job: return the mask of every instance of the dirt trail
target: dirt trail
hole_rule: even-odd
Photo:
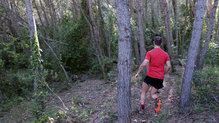
[[[159,97],[162,101],[162,109],[158,116],[155,118],[154,107],[154,102],[150,96],[150,89],[147,95],[145,106],[145,115],[138,114],[139,104],[140,100],[141,84],[143,82],[137,82],[132,78],[132,86],[131,91],[132,95],[131,99],[132,103],[132,111],[131,118],[133,123],[152,123],[156,122],[179,123],[213,122],[219,122],[219,111],[215,112],[203,112],[195,113],[191,112],[187,114],[180,114],[178,110],[180,86],[181,85],[182,67],[176,68],[178,75],[165,75],[164,88],[159,90]],[[80,122],[98,123],[113,122],[117,122],[116,119],[117,114],[116,111],[117,107],[116,102],[117,92],[116,81],[111,83],[104,83],[103,81],[94,79],[90,79],[84,82],[80,82],[75,85],[75,83],[69,91],[63,92],[59,94],[70,109],[73,106],[77,107],[77,110],[82,111],[86,111],[87,119],[83,120],[83,116],[79,118],[72,116],[71,120],[77,122],[80,120]],[[74,101],[74,105],[72,104],[72,100]]]

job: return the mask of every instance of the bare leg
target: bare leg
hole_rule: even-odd
[[[158,98],[157,92],[159,90],[157,89],[153,87],[152,86],[151,93],[151,97],[154,99]]]
[[[151,86],[148,85],[144,82],[143,81],[142,87],[141,96],[141,100],[140,101],[141,105],[144,105],[146,97],[146,94]]]
[[[162,104],[161,100],[157,100],[158,97],[157,92],[159,90],[153,87],[151,90],[151,97],[154,99],[155,103],[155,111],[156,115],[160,112],[161,108],[161,104]],[[156,99],[156,100],[155,101],[155,99]]]

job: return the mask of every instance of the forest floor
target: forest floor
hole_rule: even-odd
[[[48,110],[55,111],[59,111],[59,114],[56,113],[56,119],[58,116],[61,122],[68,122],[72,123],[77,122],[100,123],[111,123],[117,122],[117,112],[116,114],[117,106],[117,88],[116,79],[114,82],[106,83],[102,80],[97,79],[93,78],[89,78],[83,82],[79,81],[71,85],[68,90],[59,91],[58,95],[59,95],[69,110],[64,109],[62,103],[58,99],[51,96],[48,100],[47,106]],[[154,102],[150,96],[150,89],[147,95],[145,107],[145,115],[138,114],[139,104],[140,100],[141,84],[143,83],[132,78],[131,97],[131,104],[132,110],[131,119],[133,123],[158,123],[162,122],[171,123],[200,123],[204,122],[217,123],[219,122],[219,111],[203,110],[198,109],[200,108],[193,109],[188,113],[184,114],[180,112],[178,107],[179,103],[179,97],[181,82],[182,75],[183,71],[182,67],[176,67],[176,71],[175,74],[169,74],[165,75],[164,88],[159,90],[159,97],[162,101],[162,109],[158,116],[155,116],[154,109]],[[25,112],[28,116],[28,111]],[[25,121],[24,119],[20,121]],[[28,118],[27,116],[26,122]]]

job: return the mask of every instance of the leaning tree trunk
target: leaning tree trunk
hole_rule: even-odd
[[[207,50],[209,46],[209,43],[211,39],[212,29],[213,31],[213,26],[215,23],[215,16],[218,3],[218,0],[214,0],[214,4],[213,9],[210,15],[210,19],[207,27],[207,35],[206,37],[204,46],[202,50],[198,66],[200,68],[202,68],[204,63],[204,58],[206,54]]]
[[[169,56],[172,57],[172,50],[171,46],[173,45],[173,39],[171,25],[169,14],[168,6],[167,5],[166,0],[160,0],[161,7],[163,11],[164,24],[165,26],[166,32],[167,46]]]
[[[181,90],[180,103],[180,107],[183,111],[187,111],[188,107],[189,107],[190,101],[191,87],[192,79],[194,71],[195,64],[196,58],[197,60],[198,49],[200,42],[201,34],[202,30],[202,26],[204,18],[206,7],[206,0],[198,0],[197,5],[195,18],[193,28],[192,34],[191,41],[189,49],[188,54],[184,76]]]
[[[131,103],[130,99],[131,95],[131,82],[130,84],[131,78],[131,28],[130,21],[129,4],[129,0],[116,0],[117,23],[118,27],[118,85],[117,83],[118,91],[118,122],[121,123],[130,123],[131,121],[130,115],[131,113]]]

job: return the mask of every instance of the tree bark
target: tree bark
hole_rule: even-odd
[[[39,0],[41,8],[43,12],[44,17],[46,22],[46,25],[49,26],[49,22],[47,14],[45,10],[45,7],[43,5],[42,0]]]
[[[136,36],[137,36],[137,34],[134,27],[135,27],[135,23],[132,27],[131,25],[132,37],[132,42],[134,49],[135,63],[138,65],[140,65],[140,57],[139,50],[138,41],[136,40],[138,40]],[[130,0],[130,16],[132,20],[135,20],[134,11],[134,0]]]
[[[173,44],[173,39],[171,25],[169,14],[168,7],[166,1],[167,0],[160,0],[161,7],[163,11],[163,15],[165,28],[166,32],[167,46],[169,56],[172,57],[172,47],[171,47]]]
[[[172,0],[173,7],[174,13],[175,24],[175,28],[176,32],[175,30],[176,37],[175,41],[176,39],[176,54],[178,57],[179,53],[178,55],[179,47],[179,35],[178,22],[178,2],[177,1],[179,0]]]
[[[197,60],[198,49],[200,42],[201,34],[202,30],[202,26],[204,18],[206,7],[206,0],[198,0],[196,8],[196,13],[193,28],[192,34],[191,41],[189,49],[188,54],[185,71],[181,90],[180,102],[180,106],[181,110],[186,111],[187,111],[190,104],[190,100],[191,88],[192,79],[194,71],[195,64],[196,58]]]
[[[192,12],[193,18],[195,15],[196,7],[195,6],[195,2],[192,0],[190,0],[190,8]]]
[[[155,20],[156,16],[155,18],[154,5],[155,1],[151,1],[151,15],[152,27],[156,30],[157,25],[156,27],[157,23],[156,25]],[[138,1],[139,1],[140,0],[138,0]]]
[[[0,102],[4,101],[3,100],[3,96],[0,88]]]
[[[116,0],[116,8],[117,16],[118,36],[118,81],[117,85],[118,89],[118,122],[121,123],[130,123],[131,121],[130,115],[131,113],[131,103],[130,99],[131,95],[131,82],[130,84],[131,78],[131,27],[130,23],[129,0]]]
[[[110,59],[111,56],[111,50],[110,46],[111,48],[110,44],[109,35],[108,36],[109,32],[106,27],[103,16],[101,5],[100,1],[102,0],[98,0],[97,3],[98,3],[98,7],[100,20],[100,25],[102,26],[100,26],[102,30],[104,39],[105,39],[107,50],[107,54]]]
[[[38,6],[36,2],[36,0],[33,0],[33,3],[37,11],[38,16],[42,26],[44,26],[44,24],[42,20],[41,14],[39,10]]]
[[[216,31],[214,39],[215,44],[218,40],[219,34],[219,11],[218,13],[217,20]]]
[[[144,35],[143,24],[142,20],[143,22],[142,13],[142,2],[139,0],[138,1],[137,5],[138,7],[137,11],[138,17],[138,24],[139,34],[139,38],[140,50],[141,62],[143,62],[145,58],[146,51],[145,46]]]
[[[101,67],[102,72],[105,80],[106,80],[105,66],[104,61],[104,55],[103,51],[101,47],[102,41],[101,42],[100,30],[95,21],[93,13],[90,2],[90,0],[87,0],[88,10],[89,8],[89,14],[93,30],[94,38],[96,42],[97,52],[98,50],[97,55],[97,57],[100,65]]]
[[[63,19],[63,8],[62,1],[60,0],[58,0],[59,8],[59,17],[62,22]]]
[[[31,0],[25,0],[26,11],[27,13],[27,18],[29,26],[29,34],[32,42],[33,40],[35,45],[36,43],[37,47],[37,51],[39,51],[35,53],[37,54],[35,55],[40,56],[40,52],[39,52],[40,50],[38,38],[37,34],[37,30],[35,21],[32,10],[32,5],[30,1]],[[38,84],[37,79],[34,79],[34,90],[36,90]],[[38,73],[38,69],[36,69],[35,72],[37,74]],[[36,78],[38,76],[35,76],[35,77]]]
[[[202,50],[198,66],[198,68],[202,68],[204,63],[204,59],[208,48],[209,47],[209,43],[211,39],[212,29],[213,31],[213,26],[215,23],[215,16],[218,3],[218,0],[214,0],[214,2],[213,9],[209,11],[211,13],[209,13],[210,15],[209,22],[207,26],[207,35],[206,37],[204,46]]]
[[[188,12],[188,0],[186,0],[186,8],[185,17],[184,24],[184,28],[182,34],[183,32],[181,45],[180,51],[181,57],[182,59],[184,56],[184,46],[186,31],[187,20]]]
[[[139,37],[140,51],[140,63],[144,61],[146,54],[145,44],[144,37],[143,22],[143,16],[142,18],[143,13],[142,9],[143,7],[142,2],[143,1],[139,0],[137,2],[137,8],[138,22]],[[146,69],[143,70],[143,75],[146,75]]]
[[[76,16],[76,18],[80,19],[81,18],[80,9],[79,9],[77,0],[72,0],[73,5]]]

